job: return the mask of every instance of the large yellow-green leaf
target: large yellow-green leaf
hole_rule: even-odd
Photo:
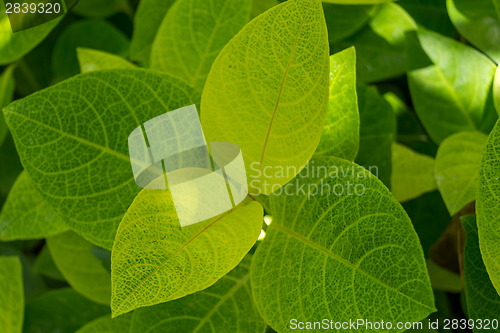
[[[150,307],[142,308],[134,311],[130,329],[130,333],[141,333],[145,332],[156,333],[201,332],[234,333],[264,333],[266,325],[255,308],[250,287],[250,270],[251,256],[247,255],[240,264],[211,287],[195,294],[184,297],[178,300]]]
[[[97,319],[87,324],[75,332],[78,333],[124,333],[129,332],[132,315],[128,314],[129,315],[124,315],[117,318],[112,318],[108,315]]]
[[[474,216],[470,215],[462,218],[462,223],[467,234],[464,255],[464,279],[468,312],[469,318],[476,320],[483,319],[497,319],[500,312],[500,296],[495,289],[492,284],[485,267],[481,256],[480,247],[476,222]],[[486,330],[474,329],[474,332],[484,332]]]
[[[277,332],[286,332],[292,318],[302,322],[320,320],[317,318],[333,318],[337,322],[349,321],[356,317],[371,321],[419,321],[434,311],[433,296],[421,246],[408,216],[386,187],[369,172],[353,163],[336,158],[317,158],[310,162],[309,167],[316,171],[316,177],[304,177],[307,170],[311,175],[312,169],[306,169],[286,187],[282,194],[271,196],[272,223],[267,230],[267,235],[254,254],[251,270],[251,287],[257,307],[264,320]]]
[[[487,54],[498,63],[500,59],[500,0],[447,0],[447,7],[449,15],[453,23],[462,36],[463,36],[474,45]]]
[[[476,190],[480,167],[482,154],[487,140],[487,135],[480,132],[462,132],[453,135],[444,140],[441,144],[436,156],[435,173],[437,185],[450,214],[453,215],[459,211],[467,204],[476,199]]]
[[[183,80],[193,87],[202,90],[213,62],[222,49],[249,20],[252,0],[177,0],[169,10],[156,35],[151,52],[151,68],[173,75]]]
[[[9,194],[0,214],[0,240],[7,241],[26,239],[38,239],[43,238],[63,232],[69,228],[63,219],[56,214],[54,209],[50,205],[46,203],[42,196],[35,188],[29,176],[26,172],[22,172],[17,179]]]
[[[106,21],[95,20],[82,20],[72,24],[61,33],[54,47],[52,55],[52,68],[56,81],[60,81],[75,75],[80,72],[77,56],[77,48],[82,47],[101,50],[118,55],[123,57],[127,57],[129,53],[130,43],[126,35],[117,28]]]
[[[14,137],[20,157],[36,188],[49,204],[53,206],[69,226],[95,244],[110,249],[119,223],[128,207],[140,189],[135,184],[128,154],[128,136],[133,130],[147,121],[168,111],[199,102],[199,98],[188,86],[173,78],[163,74],[139,69],[119,69],[90,72],[80,75],[13,103],[4,110],[7,122]]]
[[[134,29],[131,42],[130,56],[132,60],[138,61],[145,66],[149,66],[151,50],[156,34],[168,10],[175,1],[176,0],[140,0],[134,19]]]
[[[23,282],[21,262],[17,257],[0,257],[0,327],[2,332],[9,333],[20,333],[22,332],[24,312],[24,305]]]
[[[249,23],[233,38],[218,56],[210,73],[203,93],[201,111],[202,123],[208,142],[226,141],[233,142],[241,147],[250,184],[250,192],[268,194],[285,184],[296,175],[312,156],[319,142],[328,106],[329,51],[327,35],[321,2],[317,0],[291,0],[272,8]],[[282,172],[285,167],[288,172]]]
[[[111,281],[110,272],[102,265],[101,261],[94,256],[92,252],[93,245],[72,231],[69,231],[65,233],[47,238],[47,244],[53,259],[56,265],[63,275],[68,283],[79,293],[95,302],[102,304],[110,304],[111,292]]]
[[[46,332],[73,333],[88,322],[105,315],[109,315],[109,307],[94,303],[82,296],[72,289],[68,288],[60,288],[43,294],[26,305],[23,332]]]
[[[11,102],[13,96],[15,84],[13,73],[15,68],[14,66],[11,66],[6,69],[3,72],[0,76],[0,110]],[[8,132],[7,126],[5,122],[3,114],[0,114],[0,146],[1,146]]]
[[[480,171],[476,208],[477,212],[477,222],[479,237],[480,247],[484,263],[493,284],[500,295],[500,161],[500,122],[497,122],[488,139],[487,145],[483,155]]]
[[[132,204],[120,224],[112,251],[112,296],[111,305],[113,317],[143,306],[148,306],[176,299],[204,289],[210,286],[236,266],[255,243],[261,231],[263,216],[262,207],[256,202],[245,201],[232,210],[206,221],[181,228],[177,216],[172,197],[168,191],[146,189],[141,191]]]
[[[394,143],[392,146],[392,164],[391,187],[391,191],[395,197],[400,202],[408,201],[415,198],[425,193],[430,192],[436,189],[436,183],[434,175],[434,159],[429,156],[415,152],[407,147],[400,144]]]
[[[8,16],[5,12],[5,7],[2,5],[0,9],[0,65],[11,63],[19,59],[38,45],[50,32],[58,23],[62,18],[58,18],[33,28],[13,33],[10,24]]]
[[[96,70],[110,69],[123,68],[134,68],[135,66],[131,63],[124,59],[116,55],[101,51],[84,48],[77,48],[77,56],[79,63],[81,72],[84,73]]]
[[[405,61],[405,33],[416,29],[416,24],[412,18],[405,10],[395,3],[387,3],[380,6],[376,13],[365,27],[353,35],[339,42],[332,45],[334,50],[337,51],[352,46],[356,46],[357,56],[357,75],[358,81],[363,83],[379,81],[403,74],[406,70]]]
[[[354,47],[330,56],[330,86],[328,114],[320,141],[315,153],[316,155],[333,156],[343,158],[349,160],[354,160],[358,151],[359,141],[359,117],[356,88],[356,55]]]
[[[480,131],[489,132],[498,117],[489,99],[493,78],[496,68],[493,62],[473,48],[433,32],[422,29],[408,39],[408,61],[409,65],[408,82],[415,109],[430,137],[437,143],[441,143],[446,137],[461,131]]]

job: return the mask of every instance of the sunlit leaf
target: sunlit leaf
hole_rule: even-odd
[[[363,318],[369,321],[419,321],[434,311],[433,296],[421,246],[409,219],[400,205],[382,183],[367,171],[350,162],[331,158],[314,159],[313,167],[318,173],[321,166],[328,169],[315,177],[305,177],[306,169],[293,180],[285,193],[271,196],[272,223],[267,230],[266,237],[257,249],[252,262],[251,273],[251,285],[257,307],[266,322],[278,332],[286,332],[292,318],[304,322],[326,317],[342,322],[355,318]]]
[[[204,289],[210,286],[236,266],[255,243],[261,230],[263,218],[262,207],[256,202],[244,202],[232,210],[206,221],[181,228],[171,195],[166,191],[145,189],[139,193],[124,217],[118,230],[112,253],[112,292],[111,309],[114,317],[139,307],[148,306],[177,299]]]
[[[128,136],[133,130],[147,121],[170,110],[197,103],[199,97],[186,85],[171,77],[150,71],[135,69],[128,70],[123,69],[91,72],[83,74],[13,103],[3,110],[25,168],[29,172],[35,186],[49,204],[54,207],[70,227],[97,245],[110,249],[120,220],[140,189],[134,181],[128,153]]]
[[[11,102],[13,96],[14,90],[14,83],[15,85],[13,74],[15,67],[9,66],[0,76],[0,110]],[[0,114],[0,146],[1,146],[8,132],[8,128],[5,122],[3,114]]]
[[[201,111],[202,124],[208,141],[227,141],[237,143],[241,148],[250,182],[250,192],[268,194],[285,184],[303,168],[314,152],[319,142],[328,106],[328,90],[329,62],[327,33],[321,3],[316,0],[291,0],[272,8],[249,23],[234,37],[218,56],[212,68],[203,93]],[[288,172],[282,173],[283,168],[287,168]]]
[[[0,257],[0,325],[2,332],[9,333],[21,333],[23,326],[24,306],[23,283],[21,261],[16,257]]]
[[[108,53],[101,51],[83,48],[77,48],[77,55],[80,66],[81,73],[84,73],[96,70],[108,69],[123,68],[134,68],[135,66],[126,60],[118,56]]]

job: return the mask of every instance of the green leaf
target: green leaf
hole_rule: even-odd
[[[20,260],[16,257],[0,257],[0,326],[5,333],[18,333],[22,332],[22,325],[24,313],[24,299],[23,288],[22,269]]]
[[[476,222],[474,216],[470,215],[462,218],[462,223],[467,234],[465,247],[464,262],[464,280],[469,318],[474,319],[497,319],[500,312],[500,296],[492,285],[481,256],[480,247]],[[482,332],[485,330],[474,329],[474,332]]]
[[[395,136],[396,126],[395,115],[391,107],[378,92],[376,87],[358,86],[357,90],[358,96],[360,119],[360,141],[358,154],[355,161],[366,168],[380,178],[385,185],[389,187],[391,178],[392,170],[391,164],[392,156],[392,144]]]
[[[109,316],[109,308],[103,305],[96,304],[85,298],[70,288],[63,288],[50,291],[35,299],[26,305],[25,313],[24,328],[23,332],[46,332],[73,333],[88,322],[106,314]]]
[[[494,100],[496,108],[498,114],[500,114],[500,65],[497,69],[494,82]]]
[[[408,74],[409,87],[416,112],[430,136],[437,144],[452,134],[462,131],[472,131],[476,130],[488,132],[493,125],[497,117],[492,104],[489,100],[493,77],[496,67],[488,58],[470,47],[430,31],[420,29],[416,35],[409,39],[408,52],[408,58],[410,70]],[[422,50],[432,63],[422,67],[420,62],[422,58]],[[464,76],[468,80],[463,80]]]
[[[93,321],[80,328],[76,333],[120,333],[129,332],[132,315],[128,314],[129,315],[124,315],[117,318],[112,318],[108,315],[104,316]]]
[[[128,207],[140,190],[135,184],[128,154],[128,135],[136,128],[145,122],[170,110],[197,103],[199,98],[189,87],[175,79],[160,73],[138,69],[96,71],[80,75],[13,103],[3,111],[15,140],[20,156],[36,187],[49,204],[53,205],[71,228],[95,244],[111,249],[118,225]]]
[[[213,63],[220,51],[249,20],[251,5],[251,0],[177,0],[169,10],[160,27],[153,43],[151,55],[151,68],[170,74],[183,80],[196,89],[202,90]]]
[[[259,15],[263,13],[273,7],[279,4],[280,3],[276,0],[252,0],[251,17],[252,18],[254,18]]]
[[[466,205],[476,199],[476,190],[480,167],[482,154],[487,140],[487,135],[480,132],[462,132],[453,135],[445,139],[441,144],[436,156],[435,173],[437,185],[450,214],[453,215],[459,211]]]
[[[323,5],[325,17],[327,25],[329,41],[332,44],[339,42],[343,39],[352,35],[365,26],[370,19],[372,17],[376,14],[379,7],[372,5],[340,5],[324,3]]]
[[[488,55],[498,63],[500,62],[500,45],[498,41],[500,37],[500,0],[486,0],[482,1],[468,0],[447,0],[447,6],[449,15],[457,30],[469,41],[478,48]]]
[[[48,246],[44,246],[42,250],[38,255],[33,264],[33,272],[37,274],[43,275],[52,279],[60,281],[65,281],[64,277],[55,264],[49,251]]]
[[[46,203],[41,194],[36,190],[30,177],[26,172],[22,172],[17,179],[8,196],[0,215],[0,240],[7,241],[23,239],[38,239],[43,238],[60,233],[69,229],[63,219],[57,215],[52,207]]]
[[[203,93],[201,115],[204,131],[209,142],[225,141],[237,143],[241,148],[250,181],[250,194],[268,194],[285,184],[296,175],[312,156],[319,142],[328,106],[328,89],[329,61],[327,33],[320,0],[291,0],[272,8],[249,23],[233,38],[218,56],[212,68]]]
[[[86,21],[85,20],[74,23],[64,30],[62,34],[60,35],[54,48],[52,59],[52,67],[56,82],[78,74],[80,70],[77,57],[77,48],[82,47],[105,51],[123,57],[127,57],[129,53],[130,44],[128,39],[122,32],[106,21]]]
[[[93,256],[92,251],[92,244],[73,232],[69,231],[68,232],[47,238],[47,244],[53,259],[56,265],[72,288],[84,296],[97,303],[104,304],[110,304],[111,294],[111,278],[109,273],[102,264],[100,260]]]
[[[418,24],[426,28],[447,36],[452,37],[456,36],[456,31],[448,15],[446,5],[446,0],[403,0],[398,3],[412,16],[412,17]]]
[[[0,110],[11,102],[13,96],[15,84],[13,73],[15,66],[11,66],[4,70],[4,71],[0,76]],[[8,128],[6,124],[3,115],[4,114],[0,114],[0,146],[1,146],[8,132]]]
[[[407,201],[415,198],[425,193],[430,192],[436,189],[436,183],[434,175],[434,159],[426,155],[417,153],[405,146],[395,143],[392,146],[392,164],[391,187],[391,191],[399,202]]]
[[[122,58],[118,56],[101,51],[83,48],[77,48],[77,55],[80,66],[81,73],[84,73],[96,70],[110,69],[123,68],[136,68],[133,64]]]
[[[10,24],[8,16],[5,12],[5,8],[3,6],[0,10],[0,65],[4,65],[15,61],[21,58],[39,44],[51,31],[59,22],[63,18],[58,18],[33,28],[13,33]]]
[[[251,256],[246,256],[240,264],[211,287],[207,289],[171,302],[136,310],[133,315],[130,333],[139,333],[148,332],[153,333],[214,331],[214,327],[218,333],[234,333],[238,332],[247,333],[256,332],[260,333],[264,332],[266,325],[255,308],[250,287],[250,270]]]
[[[357,55],[357,69],[358,81],[363,83],[379,81],[400,75],[404,73],[406,69],[405,64],[405,32],[416,29],[416,24],[408,13],[397,4],[389,3],[380,6],[378,11],[369,22],[367,26],[355,34],[340,42],[333,45],[335,51],[341,50],[353,45],[356,47]]]
[[[321,0],[326,3],[330,3],[346,5],[352,5],[357,4],[355,5],[366,4],[376,4],[390,2],[397,1],[399,0]]]
[[[262,207],[256,202],[243,202],[232,210],[206,221],[181,228],[170,192],[144,189],[138,195],[124,217],[119,227],[112,252],[112,292],[111,309],[114,317],[139,307],[152,305],[180,298],[204,289],[210,286],[236,266],[256,242],[262,228],[263,214]]]
[[[123,11],[129,14],[133,14],[129,4],[128,5],[128,0],[80,0],[77,4],[71,11],[75,13],[86,17],[93,18],[104,18],[112,15],[119,11]]]
[[[480,247],[484,263],[493,284],[500,295],[500,235],[499,231],[500,219],[500,165],[498,162],[500,158],[500,122],[497,122],[488,139],[487,145],[481,163],[476,205],[477,215],[477,222]]]
[[[176,0],[140,0],[134,19],[134,28],[131,42],[130,55],[131,59],[139,62],[145,66],[149,66],[152,45],[158,30],[167,12],[175,1]]]
[[[359,141],[359,114],[357,101],[356,84],[356,55],[354,47],[330,56],[330,92],[328,112],[325,124],[318,148],[315,153],[317,155],[334,156],[350,160],[354,160],[358,151]]]
[[[251,284],[254,297],[259,312],[270,326],[279,332],[287,331],[291,317],[300,321],[316,321],[320,318],[332,318],[340,322],[356,318],[363,318],[370,321],[419,321],[434,311],[433,296],[422,250],[415,232],[407,215],[385,186],[369,172],[353,163],[335,158],[317,158],[310,162],[309,168],[314,168],[317,177],[310,177],[312,170],[306,169],[288,186],[286,193],[271,196],[272,223],[267,230],[266,237],[257,249],[252,262],[251,273]]]

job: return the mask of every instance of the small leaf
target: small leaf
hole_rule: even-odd
[[[118,56],[101,51],[84,48],[77,48],[77,55],[80,66],[81,72],[84,73],[96,70],[110,69],[121,68],[134,68],[135,66],[131,63],[124,59]]]
[[[141,0],[139,4],[137,11],[134,17],[134,29],[132,37],[130,53],[131,59],[139,62],[145,66],[149,66],[152,45],[158,30],[167,12],[175,0]]]
[[[251,256],[246,256],[239,265],[208,289],[184,297],[178,300],[134,311],[130,333],[141,333],[145,332],[156,333],[165,333],[212,331],[216,328],[216,333],[249,333],[253,332],[260,333],[264,332],[266,325],[258,313],[253,302],[252,294],[250,288],[250,270]]]
[[[268,194],[285,184],[296,175],[312,156],[319,142],[328,106],[329,53],[326,27],[320,0],[291,0],[272,8],[249,23],[233,38],[218,56],[209,75],[202,97],[201,120],[208,142],[226,141],[238,144],[241,148],[250,181],[250,194]]]
[[[343,39],[352,35],[363,28],[367,23],[377,12],[379,8],[378,6],[370,5],[346,5],[330,4],[324,2],[323,5],[328,32],[328,36],[330,44],[334,44],[343,40]]]
[[[493,286],[484,265],[480,250],[477,226],[474,216],[470,215],[462,218],[462,222],[467,235],[466,239],[464,259],[464,278],[466,295],[469,318],[476,320],[497,319],[500,312],[500,296]],[[473,332],[482,332],[485,331],[475,328]]]
[[[376,87],[358,86],[357,91],[358,95],[360,119],[360,137],[359,150],[356,159],[356,163],[362,165],[382,180],[385,185],[389,187],[391,178],[392,170],[391,162],[392,158],[392,144],[396,134],[396,124],[395,115],[391,107],[378,92]]]
[[[427,267],[429,274],[433,290],[446,291],[446,292],[459,293],[463,290],[462,281],[460,275],[453,272],[438,265],[431,259],[427,259]]]
[[[78,333],[120,333],[129,332],[132,314],[128,314],[118,317],[120,318],[112,318],[108,315],[102,317],[90,322],[75,332]]]
[[[140,190],[134,182],[128,151],[128,135],[136,128],[145,122],[170,110],[197,103],[200,98],[188,86],[166,75],[139,69],[117,69],[85,73],[13,103],[4,110],[7,122],[15,139],[17,148],[26,169],[30,174],[35,187],[71,228],[95,244],[110,249],[119,223],[128,207]]]
[[[461,35],[497,62],[500,62],[500,45],[498,41],[500,37],[500,0],[486,0],[482,1],[468,0],[447,0],[448,13],[453,23]]]
[[[88,322],[107,314],[109,317],[109,308],[103,305],[96,304],[85,298],[70,288],[63,288],[50,291],[35,299],[26,305],[25,313],[24,328],[23,332],[46,332],[73,333]]]
[[[430,136],[437,143],[441,143],[446,137],[461,131],[489,131],[498,117],[489,98],[493,77],[496,67],[488,58],[470,47],[430,31],[420,29],[417,34],[408,39],[408,58],[410,70],[408,74],[409,87],[416,112]],[[430,64],[422,65],[422,58],[427,55]],[[464,76],[468,80],[463,80]]]
[[[30,177],[26,172],[22,172],[17,179],[8,196],[0,215],[0,240],[7,241],[25,239],[38,239],[43,238],[63,232],[69,228],[61,217],[57,215],[52,207],[46,203],[42,196],[35,188]]]
[[[500,166],[499,162],[500,158],[500,120],[495,126],[488,139],[487,145],[482,158],[477,195],[476,209],[477,211],[477,224],[479,236],[479,241],[482,257],[487,270],[493,285],[500,295],[500,235],[498,231],[500,223]]]
[[[180,298],[204,289],[210,286],[236,266],[255,243],[262,228],[263,214],[262,207],[256,202],[244,202],[232,210],[212,219],[185,227],[180,227],[172,197],[167,191],[145,189],[141,191],[132,204],[120,224],[112,251],[112,292],[111,309],[114,317],[140,307],[152,305]]]
[[[169,10],[160,27],[153,43],[151,55],[151,68],[158,70],[182,79],[194,88],[202,90],[213,62],[222,49],[243,27],[248,22],[251,8],[251,0],[177,0]]]
[[[379,81],[400,75],[404,73],[406,69],[405,64],[405,33],[416,29],[416,24],[408,13],[398,5],[393,3],[389,3],[380,6],[380,8],[367,25],[357,33],[336,44],[333,44],[334,52],[355,45],[357,53],[357,71],[358,81],[364,83]]]
[[[56,82],[60,81],[80,73],[77,56],[77,48],[82,47],[105,51],[123,57],[127,57],[129,52],[130,44],[128,39],[122,32],[106,21],[86,21],[85,20],[74,23],[64,30],[58,39],[53,51],[52,62],[52,67]]]
[[[359,117],[356,88],[356,55],[354,47],[330,56],[330,92],[328,112],[320,142],[315,153],[316,155],[333,156],[343,158],[349,160],[354,160],[358,151],[359,141]]]
[[[39,44],[51,31],[59,22],[62,18],[58,18],[33,28],[13,33],[10,24],[8,16],[5,12],[4,5],[0,10],[0,65],[4,65],[15,61],[21,58]]]
[[[33,264],[33,273],[43,275],[52,279],[60,281],[65,281],[65,278],[55,264],[49,251],[48,246],[44,246],[42,250],[38,255]]]
[[[399,202],[407,201],[415,198],[425,193],[430,192],[436,189],[436,183],[434,175],[434,159],[426,155],[417,153],[402,145],[395,143],[392,147],[392,164],[391,191]]]
[[[444,140],[440,146],[436,158],[435,170],[437,185],[450,214],[453,215],[459,211],[467,204],[476,199],[476,190],[480,167],[482,154],[487,140],[486,134],[479,132],[462,132],[453,135]]]
[[[0,110],[11,102],[13,96],[15,84],[13,73],[15,66],[11,66],[4,70],[4,71],[0,76]],[[1,146],[8,132],[8,128],[5,122],[3,114],[0,114],[0,146]]]
[[[498,114],[500,114],[500,65],[497,69],[494,82],[494,98],[496,109]]]
[[[285,193],[271,196],[272,223],[267,230],[267,235],[256,251],[251,265],[251,284],[254,297],[259,312],[270,326],[279,332],[286,332],[291,318],[304,322],[326,317],[341,322],[356,318],[363,318],[369,321],[419,321],[434,311],[433,296],[421,246],[409,219],[400,205],[378,179],[362,168],[351,162],[333,158],[316,158],[288,185]],[[311,167],[316,173],[316,177],[307,177],[306,172],[312,173]]]
[[[24,305],[23,282],[21,262],[17,257],[0,257],[0,325],[2,332],[9,333],[21,333],[23,327]]]
[[[47,238],[47,244],[53,259],[56,265],[63,275],[68,283],[79,293],[95,302],[102,304],[110,304],[111,292],[111,278],[109,273],[102,264],[100,260],[93,256],[92,251],[92,244],[73,232],[69,231],[65,233]]]

